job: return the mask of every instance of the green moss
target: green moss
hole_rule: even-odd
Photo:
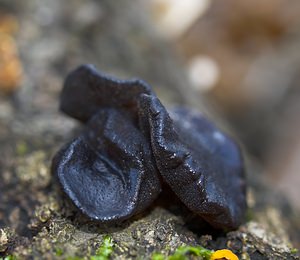
[[[82,260],[86,259],[93,260],[106,260],[110,259],[110,257],[113,251],[114,244],[112,238],[108,236],[105,236],[103,239],[102,243],[98,249],[96,251],[95,255],[91,255],[90,257],[84,257],[86,258],[75,256],[70,256],[65,259],[67,260]],[[56,254],[57,256],[61,256],[63,253],[64,252],[60,249],[56,249]]]
[[[298,253],[298,249],[296,248],[292,248],[291,251],[292,254],[297,254]]]
[[[60,256],[63,255],[63,249],[59,248],[56,248],[55,251],[56,256]]]
[[[151,260],[165,260],[166,257],[162,254],[158,253],[154,253],[151,258]]]
[[[0,259],[7,260],[17,260],[16,256],[12,255],[9,255],[4,258],[2,258]]]
[[[112,238],[108,236],[105,236],[103,239],[103,241],[100,247],[97,249],[96,254],[95,256],[91,256],[90,259],[91,260],[105,260],[109,259],[111,254],[112,254],[113,250],[113,246],[114,246]]]
[[[70,256],[72,257],[67,257],[66,260],[84,260],[84,258],[76,256]]]
[[[253,221],[255,219],[254,215],[255,217],[255,215],[252,209],[248,209],[246,212],[246,217],[245,217],[247,222]]]
[[[162,254],[158,253],[154,253],[151,258],[153,260],[185,260],[189,259],[188,256],[189,255],[194,255],[199,257],[199,259],[208,260],[209,260],[212,254],[212,251],[204,248],[200,246],[179,246],[181,247],[177,248],[174,254],[170,256],[165,256]]]
[[[16,149],[17,155],[21,156],[25,155],[28,151],[28,147],[26,143],[27,142],[21,141],[19,141],[16,146]]]

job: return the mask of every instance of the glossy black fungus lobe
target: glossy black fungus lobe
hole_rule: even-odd
[[[218,129],[209,121],[198,112],[185,108],[178,108],[170,111],[170,115],[156,97],[143,95],[140,102],[145,115],[149,123],[145,125],[149,132],[153,153],[155,157],[157,166],[163,178],[170,186],[181,200],[189,209],[198,214],[213,226],[220,228],[225,227],[231,229],[237,227],[241,222],[246,208],[245,185],[241,154],[236,144],[227,136]]]
[[[128,218],[148,207],[158,195],[161,189],[161,181],[166,182],[185,205],[216,228],[229,229],[237,228],[241,224],[246,209],[245,182],[241,153],[236,143],[198,112],[185,108],[178,108],[167,111],[147,84],[140,80],[120,81],[99,73],[91,65],[84,65],[70,73],[65,82],[61,97],[61,109],[67,114],[85,123],[85,128],[80,136],[60,150],[53,160],[52,171],[56,176],[64,193],[85,215],[92,219],[110,223]]]
[[[68,145],[58,154],[54,160],[53,169],[57,175],[63,190],[77,207],[85,214],[92,219],[108,222],[125,219],[141,211],[150,205],[160,192],[160,184],[157,171],[148,142],[136,127],[126,119],[123,114],[114,109],[102,109],[91,118],[82,134]]]
[[[120,110],[132,119],[137,120],[137,105],[140,94],[151,94],[152,92],[151,87],[143,81],[138,79],[128,80],[121,80],[102,74],[95,69],[93,65],[82,65],[69,74],[66,79],[60,97],[60,109],[66,114],[83,122],[87,122],[99,109],[106,107],[112,107]]]

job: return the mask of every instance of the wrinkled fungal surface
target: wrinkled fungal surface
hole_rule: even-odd
[[[161,182],[165,182],[191,211],[199,215],[214,227],[224,229],[235,229],[241,224],[246,209],[245,184],[243,161],[240,150],[235,142],[201,114],[191,109],[180,107],[167,111],[156,96],[149,85],[140,80],[121,81],[107,76],[99,72],[91,65],[83,65],[70,73],[65,82],[61,96],[60,109],[68,115],[86,124],[82,133],[58,152],[53,161],[52,170],[65,194],[76,205],[79,210],[93,220],[110,223],[126,219],[148,207],[156,198],[161,190]]]
[[[233,141],[199,113],[186,108],[178,108],[171,111],[170,115],[156,97],[143,95],[140,102],[143,110],[143,115],[149,123],[144,124],[145,128],[149,130],[151,143],[157,166],[163,178],[170,186],[181,200],[189,209],[203,217],[207,221],[216,227],[223,227],[232,228],[236,227],[243,217],[244,212],[246,208],[245,197],[245,183],[243,173],[241,154],[238,147]]]
[[[56,155],[53,162],[53,170],[57,175],[63,190],[77,207],[85,214],[92,219],[108,222],[125,219],[149,206],[159,193],[161,189],[158,174],[148,141],[134,125],[126,119],[123,114],[115,109],[110,108],[108,109],[102,109],[92,117],[83,133],[69,144]]]
[[[120,80],[103,74],[99,72],[91,65],[82,65],[67,76],[60,98],[60,109],[66,114],[83,122],[86,122],[103,107],[111,107],[120,110],[132,119],[137,120],[137,106],[138,100],[141,94],[151,94],[152,92],[151,87],[143,81],[138,79],[128,80]]]

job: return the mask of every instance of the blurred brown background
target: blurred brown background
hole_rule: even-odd
[[[263,164],[267,176],[271,182],[289,197],[296,207],[300,208],[300,69],[300,1],[271,0],[261,1],[257,0],[249,1],[230,0],[226,1],[214,0],[192,1],[154,0],[153,12],[158,21],[157,25],[168,39],[176,45],[177,49],[185,63],[191,85],[199,94],[203,95],[213,103],[218,112],[228,119],[235,131],[252,155]],[[183,29],[182,22],[186,25]]]
[[[54,1],[11,1],[1,0],[0,5],[0,85],[2,96],[0,106],[0,117],[7,123],[14,114],[5,97],[18,101],[18,108],[30,114],[35,107],[56,113],[57,104],[53,104],[50,96],[59,92],[64,75],[72,68],[80,63],[89,62],[97,64],[101,69],[121,76],[126,66],[126,74],[143,78],[156,87],[161,84],[157,91],[162,93],[165,100],[175,100],[179,103],[189,103],[189,98],[183,94],[191,89],[198,94],[193,100],[207,100],[221,116],[229,121],[234,131],[251,155],[264,166],[265,174],[276,187],[286,194],[296,207],[300,208],[300,140],[300,87],[300,2],[296,0],[287,1],[283,0],[249,1],[229,0],[225,1],[215,0],[166,0],[138,1],[147,7],[148,13],[139,12],[141,16],[149,16],[150,23],[155,24],[157,29],[170,48],[175,49],[185,67],[188,83],[183,75],[172,75],[172,61],[164,59],[165,48],[145,41],[143,35],[137,34],[135,28],[147,27],[147,24],[136,24],[134,19],[128,23],[105,24],[105,12],[101,8],[107,8],[114,3],[98,5],[93,0],[83,5],[78,0],[69,5]],[[128,39],[120,45],[114,30],[128,33]],[[142,61],[137,58],[144,50],[153,54],[153,60]],[[113,42],[115,37],[117,45],[109,49],[106,42]],[[120,15],[131,11],[125,9],[119,4]],[[156,59],[160,57],[160,67],[156,66]],[[128,64],[131,56],[136,61]],[[174,89],[179,93],[174,95]]]

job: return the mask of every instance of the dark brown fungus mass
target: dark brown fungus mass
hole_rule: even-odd
[[[237,144],[200,113],[187,108],[178,108],[167,111],[153,92],[150,86],[140,80],[123,81],[111,78],[98,72],[90,65],[84,65],[70,73],[65,82],[61,97],[61,111],[87,124],[80,136],[60,150],[53,160],[52,169],[66,195],[85,215],[94,220],[111,223],[118,220],[126,219],[148,207],[161,191],[161,181],[166,182],[180,199],[189,209],[203,218],[214,227],[224,229],[235,229],[241,224],[246,209],[245,182],[241,153]]]

